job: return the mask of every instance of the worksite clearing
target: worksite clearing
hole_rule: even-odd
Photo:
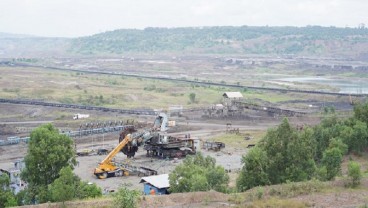
[[[143,185],[139,183],[141,177],[137,175],[133,175],[120,177],[113,177],[105,179],[97,179],[93,173],[99,162],[103,160],[106,156],[95,153],[90,155],[77,157],[77,165],[74,172],[83,180],[95,183],[104,190],[114,191],[123,185],[135,189],[141,190]],[[120,163],[149,168],[153,170],[157,170],[158,174],[168,173],[175,168],[175,166],[181,162],[182,158],[172,159],[161,159],[153,157],[147,157],[142,145],[136,154],[134,158],[128,158],[124,153],[118,153],[115,158],[115,162]],[[200,151],[205,155],[209,155],[216,158],[217,163],[231,171],[238,171],[241,167],[241,156],[246,153],[247,149],[242,149],[232,146],[228,146],[220,151],[214,151],[202,149]],[[93,135],[75,139],[77,150],[83,150],[87,149],[97,151],[98,148],[113,149],[118,143],[119,133],[111,133],[103,136],[104,140],[102,139],[102,135]],[[200,130],[190,131],[191,137],[197,137],[204,141],[213,138],[217,135],[223,135],[226,131],[226,125],[215,123],[202,123],[189,121],[184,123],[178,123],[177,126],[184,125],[200,127]],[[13,168],[15,160],[23,158],[26,154],[27,148],[27,144],[17,144],[19,145],[0,146],[0,167],[9,168]],[[268,126],[264,125],[260,126],[239,126],[241,131],[247,132],[258,131],[256,130],[263,131],[268,127],[276,124],[269,124]],[[188,132],[178,132],[171,135],[181,135]],[[244,140],[244,143],[249,143],[249,141]],[[250,142],[257,142],[254,140]]]
[[[6,83],[8,88],[2,92],[4,99],[0,99],[0,168],[7,170],[13,169],[16,161],[21,161],[27,153],[27,142],[31,131],[41,124],[52,123],[63,134],[70,136],[75,144],[77,162],[74,171],[82,180],[97,184],[106,195],[117,190],[122,186],[132,189],[142,191],[141,177],[159,174],[169,174],[186,156],[201,152],[204,156],[208,155],[216,159],[217,164],[225,168],[230,177],[229,188],[235,187],[239,171],[242,167],[242,156],[246,155],[250,148],[257,146],[258,141],[265,135],[268,129],[279,125],[284,117],[288,118],[293,127],[301,129],[305,126],[313,126],[332,111],[340,118],[351,116],[354,102],[367,100],[365,95],[339,95],[337,90],[333,90],[333,95],[321,91],[317,93],[297,92],[287,88],[278,90],[280,86],[266,85],[266,91],[252,89],[228,87],[222,79],[223,74],[236,75],[239,66],[235,64],[228,64],[219,59],[210,59],[212,64],[217,64],[230,71],[213,69],[217,73],[214,85],[204,85],[208,80],[191,83],[195,77],[188,77],[187,83],[157,79],[148,79],[140,77],[123,77],[116,73],[122,73],[115,66],[106,71],[100,72],[111,74],[87,73],[90,69],[76,72],[26,66],[22,68],[18,66],[4,67],[3,81],[12,76],[15,77],[12,83]],[[162,207],[183,207],[187,202],[193,207],[223,207],[231,196],[218,193],[209,192],[205,193],[192,193],[202,197],[219,197],[221,202],[204,204],[198,199],[188,202],[186,198],[194,197],[190,194],[171,194],[173,199],[182,198],[180,203],[175,204],[167,198],[147,198],[146,202],[155,201],[152,206],[165,205]],[[142,143],[136,151],[125,153],[127,143],[121,143],[128,135],[121,136],[122,131],[133,126],[139,136],[129,139]],[[146,143],[143,137],[155,127],[157,117],[163,112],[168,114],[167,129],[156,129],[160,136],[153,137]],[[25,73],[39,74],[23,86],[33,86],[34,90],[16,90],[22,80],[16,78],[31,74]],[[261,67],[257,76],[238,84],[251,85],[264,74]],[[47,78],[54,79],[51,84],[56,84],[49,93],[42,84]],[[320,85],[303,84],[301,89],[315,91]],[[168,140],[168,151],[164,151],[156,144]],[[118,171],[125,169],[127,174],[114,174]],[[109,171],[103,169],[106,164],[112,165]],[[237,81],[238,77],[226,81],[230,83]],[[189,139],[194,142],[183,147],[181,143],[189,143]],[[192,75],[196,74],[197,67],[193,67]],[[45,74],[44,70],[54,70]],[[162,199],[164,204],[156,204]],[[275,72],[279,73],[280,68],[276,68]],[[288,70],[281,70],[286,75]],[[249,76],[245,71],[242,76]],[[141,63],[128,62],[133,65]],[[73,81],[65,81],[66,77]],[[51,93],[54,97],[46,97]],[[261,82],[256,84],[261,88]],[[110,171],[110,175],[103,174]]]
[[[167,155],[155,151],[153,146],[148,149],[141,145],[133,157],[129,157],[121,152],[125,144],[117,150],[121,129],[127,127],[134,127],[137,132],[141,132],[141,136],[156,124],[161,114],[157,113],[158,117],[146,115],[127,116],[123,114],[117,114],[113,112],[97,111],[85,111],[78,109],[68,109],[18,104],[1,104],[2,112],[8,112],[3,115],[3,120],[11,119],[15,121],[11,123],[4,122],[1,126],[4,132],[9,132],[9,136],[15,131],[20,124],[30,131],[35,126],[35,122],[45,123],[52,122],[57,126],[62,127],[61,132],[71,136],[75,142],[77,161],[75,173],[83,180],[95,183],[106,193],[116,191],[121,185],[133,189],[142,190],[143,185],[139,183],[141,176],[170,173],[181,162],[185,155],[175,153]],[[315,124],[319,121],[319,117],[292,113],[298,111],[272,110],[261,108],[253,109],[246,105],[240,104],[244,97],[238,92],[223,93],[223,104],[218,104],[214,107],[209,106],[207,110],[200,109],[200,114],[198,110],[186,112],[182,115],[170,117],[170,121],[165,117],[168,128],[158,128],[161,134],[174,138],[182,138],[195,139],[198,144],[192,148],[194,153],[199,151],[216,159],[217,164],[223,166],[230,174],[230,186],[235,186],[236,173],[242,168],[241,157],[246,154],[249,149],[255,146],[258,141],[265,133],[268,128],[278,125],[284,116],[289,116],[290,121],[296,125]],[[0,146],[0,165],[3,169],[12,168],[15,160],[20,160],[25,156],[27,148],[26,142],[14,145]],[[122,174],[111,172],[110,177],[100,175],[95,172],[101,161],[106,161],[108,153],[115,148],[118,153],[107,160],[117,164],[116,168],[131,167]],[[112,129],[115,125],[119,126],[118,131],[102,133],[91,129],[95,129],[108,124]],[[24,114],[28,115],[29,122],[23,120],[17,121],[16,115]],[[84,119],[70,119],[69,115],[78,115],[86,115]],[[93,120],[84,120],[90,118],[99,118],[100,122]],[[25,132],[19,135],[28,136]],[[111,177],[112,175],[121,177]],[[70,134],[71,130],[75,133]]]

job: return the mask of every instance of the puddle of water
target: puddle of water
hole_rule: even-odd
[[[291,77],[287,78],[283,78],[277,79],[276,80],[288,82],[316,83],[317,84],[327,85],[338,88],[340,93],[362,94],[368,94],[368,81],[356,80],[337,79],[333,79],[318,77],[295,77],[289,78]]]

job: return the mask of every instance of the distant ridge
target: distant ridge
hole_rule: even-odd
[[[173,28],[146,28],[142,30],[134,29],[123,29],[101,33],[95,35],[72,39],[71,51],[83,54],[122,54],[128,52],[148,53],[155,52],[179,52],[221,54],[290,54],[320,56],[329,56],[358,57],[368,53],[368,29],[364,28],[343,28],[314,26],[300,27],[270,27],[264,26],[260,27],[250,26],[233,27],[231,26],[223,26],[219,27],[195,27]]]
[[[151,27],[143,29],[121,29],[78,38],[54,38],[4,33],[0,33],[0,50],[4,56],[23,56],[29,54],[42,54],[45,50],[49,56],[51,54],[58,55],[62,54],[67,55],[120,55],[132,53],[148,54],[157,53],[203,54],[234,54],[279,55],[327,57],[349,58],[357,60],[368,60],[368,28],[344,28],[315,26],[299,27],[295,27],[241,26],[237,27],[231,26],[218,26],[216,27],[194,27],[160,28]]]

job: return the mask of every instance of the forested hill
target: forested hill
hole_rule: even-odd
[[[124,29],[106,32],[90,36],[71,39],[72,38],[52,38],[0,33],[0,56],[8,57],[70,55],[106,55],[111,54],[122,55],[131,53],[150,54],[170,53],[187,54],[243,54],[315,56],[347,58],[362,60],[368,60],[368,28],[345,28],[310,26],[308,27],[261,27],[247,26],[237,27],[223,26],[221,27],[197,27],[175,28],[147,28],[142,30],[134,29]]]
[[[287,54],[310,55],[329,55],[356,57],[368,55],[368,29],[364,28],[344,28],[312,26],[304,27],[252,27],[248,26],[236,27],[227,27],[207,27],[165,28],[147,28],[143,30],[131,29],[122,29],[98,34],[91,36],[74,39],[72,42],[71,51],[84,54],[94,54],[105,53],[122,54],[128,52],[174,52],[207,53],[225,53],[260,54]]]

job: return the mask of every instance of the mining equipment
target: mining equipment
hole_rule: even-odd
[[[136,132],[129,134],[127,134],[123,140],[107,155],[105,159],[100,162],[97,168],[95,168],[94,173],[95,176],[100,179],[104,179],[108,177],[113,177],[128,176],[129,174],[129,170],[125,168],[121,167],[113,162],[112,160],[116,155],[119,151],[120,151],[129,143],[136,143],[138,139],[142,139],[142,141],[145,141],[148,137],[149,139],[150,132],[148,131],[145,131],[141,132]]]
[[[79,151],[75,154],[78,156],[88,156],[92,154],[93,152],[93,150],[89,149],[84,149]]]
[[[128,176],[131,169],[113,162],[112,160],[120,150],[122,152],[129,158],[134,157],[137,151],[139,146],[144,145],[144,148],[147,152],[147,156],[157,156],[163,158],[179,158],[187,155],[188,154],[195,154],[196,150],[195,140],[190,138],[190,134],[183,137],[175,137],[167,135],[164,131],[167,131],[168,121],[166,114],[160,113],[156,118],[153,127],[147,130],[137,132],[133,126],[129,126],[122,131],[119,138],[119,144],[108,154],[104,160],[99,163],[98,167],[93,171],[97,178],[102,179],[109,177]],[[137,172],[143,172],[145,175],[147,171],[144,167],[140,167]],[[148,172],[151,173],[152,169]]]
[[[150,157],[169,158],[178,158],[183,157],[189,154],[195,154],[196,150],[196,143],[200,141],[191,138],[189,134],[182,136],[171,136],[164,132],[158,131],[150,131],[149,134],[147,133],[144,139],[140,138],[128,143],[127,145],[123,147],[121,151],[129,158],[134,157],[136,152],[138,151],[138,147],[142,145],[147,152],[146,156]],[[121,132],[119,140],[120,142],[123,141],[126,136],[136,131],[134,128],[128,128]]]
[[[97,178],[102,179],[115,176],[115,177],[124,176],[129,176],[129,170],[120,165],[117,164],[112,161],[115,156],[121,151],[129,157],[127,158],[134,157],[135,153],[138,149],[139,145],[146,142],[152,138],[152,133],[158,130],[166,130],[168,120],[166,114],[160,113],[155,120],[154,125],[151,129],[145,130],[138,132],[135,130],[133,126],[129,126],[122,131],[119,138],[119,144],[99,163],[98,167],[94,169],[94,174]]]
[[[203,143],[203,148],[207,150],[219,151],[224,148],[225,148],[225,143],[221,142],[217,142],[215,141],[213,142],[207,141]]]
[[[189,154],[196,154],[196,146],[195,144],[196,140],[192,139],[189,134],[188,134],[183,137],[177,137],[171,136],[163,133],[159,133],[153,135],[151,139],[147,140],[144,144],[144,148],[147,152],[147,156],[152,157],[156,157],[164,159],[167,158],[179,158],[184,157]]]
[[[144,148],[147,152],[147,156],[151,157],[168,158],[179,158],[185,156],[189,154],[195,154],[196,150],[196,142],[200,142],[190,138],[190,134],[182,136],[173,136],[167,135],[166,131],[170,125],[170,121],[165,113],[160,113],[156,118],[153,126],[150,131],[150,133],[144,140],[138,139],[133,142],[129,142],[123,149],[122,147],[122,152],[130,158],[134,156],[137,151],[139,146],[144,145]],[[130,134],[136,131],[133,127],[131,128],[127,128],[120,133],[119,142],[120,142],[124,139],[126,135]]]

